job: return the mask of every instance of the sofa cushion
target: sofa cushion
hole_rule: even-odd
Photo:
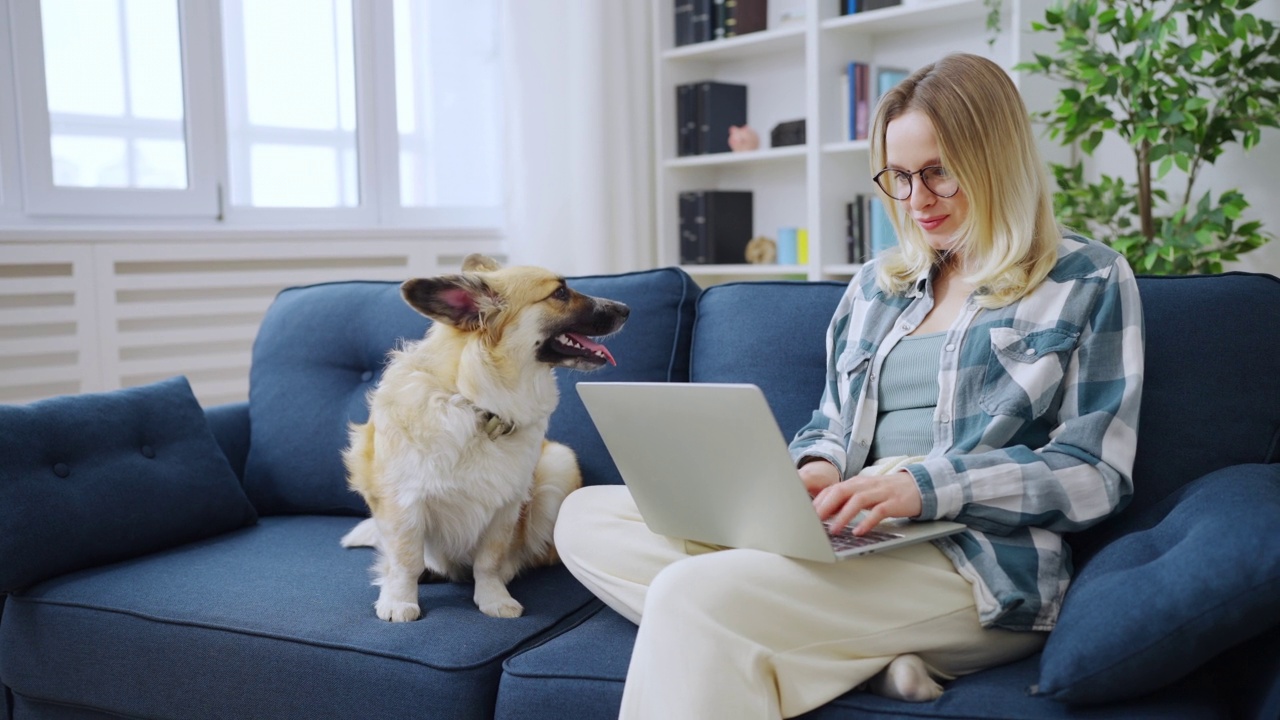
[[[1244,465],[1220,470],[1187,485],[1135,519],[1139,528],[1099,551],[1075,579],[1064,600],[1060,618],[1043,651],[1039,693],[1069,703],[1104,703],[1138,696],[1179,680],[1224,650],[1280,624],[1280,543],[1275,542],[1277,520],[1280,516],[1280,465]]]
[[[339,451],[347,445],[348,423],[368,420],[367,393],[378,383],[389,352],[402,342],[421,339],[431,323],[403,302],[396,282],[343,282],[283,290],[266,313],[254,345],[250,378],[250,443],[245,472],[245,488],[262,514],[307,513],[362,515],[368,512],[362,498],[348,489]],[[624,302],[633,310],[625,327],[608,343],[619,364],[590,374],[558,370],[561,404],[551,422],[549,436],[578,450],[586,482],[621,482],[572,387],[579,380],[684,380],[687,376],[688,340],[698,288],[685,273],[673,268],[627,274],[571,279],[569,285],[583,292]]]
[[[611,610],[603,608],[577,626],[518,653],[504,662],[495,715],[496,720],[518,720],[572,718],[579,720],[616,719],[636,631],[635,626]],[[1034,656],[1020,662],[988,670],[950,682],[940,700],[928,703],[905,703],[861,692],[850,692],[800,718],[822,720],[927,718],[966,720],[1025,718],[1089,718],[1093,720],[1128,720],[1132,718],[1222,718],[1213,690],[1203,683],[1190,681],[1157,696],[1080,711],[1070,706],[1027,694],[1026,688],[1035,682],[1038,658]]]
[[[825,381],[825,334],[847,284],[835,282],[745,282],[711,286],[699,297],[693,340],[690,372],[693,382],[756,383],[763,391],[784,435],[788,440],[811,419],[813,411],[818,407]]]
[[[185,376],[127,389],[52,398],[21,406],[0,406],[0,553],[0,591],[19,589],[61,574],[142,555],[208,537],[253,523],[257,516],[218,445]]]
[[[379,621],[372,608],[378,590],[370,584],[371,549],[342,549],[337,541],[356,521],[342,516],[265,517],[258,526],[111,566],[60,577],[10,597],[0,632],[0,665],[4,682],[20,697],[126,717],[243,718],[490,718],[502,660],[517,648],[568,621],[595,601],[562,567],[543,568],[518,578],[510,585],[513,596],[526,606],[522,618],[498,619],[485,616],[473,605],[471,584],[440,583],[419,586],[424,618],[408,624]]]

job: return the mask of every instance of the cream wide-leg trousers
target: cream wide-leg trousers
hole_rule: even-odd
[[[1046,634],[981,628],[971,586],[931,542],[837,563],[806,562],[756,550],[714,548],[654,534],[645,526],[626,486],[587,486],[570,494],[561,507],[554,538],[563,562],[581,582],[613,609],[639,626],[622,701],[621,718],[649,720],[702,720],[794,717],[822,705],[875,676],[900,654],[917,654],[936,678],[946,680],[1030,655],[1042,647]]]

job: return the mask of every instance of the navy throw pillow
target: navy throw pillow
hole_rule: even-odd
[[[1102,548],[1082,569],[1067,592],[1056,629],[1051,632],[1042,654],[1038,693],[1073,704],[1107,703],[1140,696],[1184,677],[1220,653],[1280,624],[1280,536],[1275,519],[1280,518],[1280,464],[1251,464],[1225,468],[1190,483],[1135,519],[1138,529]]]
[[[121,390],[58,397],[19,406],[0,406],[0,528],[0,591],[14,591],[66,573],[140,556],[256,523],[257,515],[215,439],[185,376],[149,385]]]

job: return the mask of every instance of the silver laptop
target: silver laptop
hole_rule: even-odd
[[[759,549],[801,559],[832,562],[942,537],[964,530],[964,524],[942,521],[914,522],[903,519],[886,520],[863,537],[830,534],[814,510],[811,499],[800,480],[782,434],[760,388],[751,384],[579,382],[576,388],[648,527],[657,534],[724,547]]]

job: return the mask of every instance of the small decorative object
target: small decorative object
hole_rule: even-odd
[[[728,143],[731,150],[737,152],[755,150],[759,148],[759,137],[755,130],[748,125],[730,126],[729,130]]]
[[[745,250],[745,257],[748,262],[754,264],[774,264],[777,259],[777,246],[773,239],[763,236],[757,236],[749,241]]]
[[[793,265],[798,263],[798,227],[778,227],[777,238],[777,261],[783,265]]]
[[[806,144],[806,128],[804,119],[782,122],[775,126],[771,132],[771,147],[777,147]]]

